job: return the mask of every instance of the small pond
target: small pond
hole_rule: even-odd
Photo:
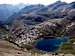
[[[63,44],[68,41],[69,37],[65,37],[67,36],[63,37],[59,37],[51,38],[46,38],[40,39],[36,42],[35,47],[36,48],[40,50],[49,52],[53,52],[57,50],[58,50],[59,46],[62,44]]]

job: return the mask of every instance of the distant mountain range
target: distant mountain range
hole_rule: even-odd
[[[47,6],[39,4],[35,5],[30,5],[26,6],[22,4],[17,6],[7,5],[0,5],[0,12],[1,16],[0,14],[0,20],[6,20],[5,22],[9,23],[10,24],[13,20],[18,19],[23,19],[24,20],[26,24],[39,24],[37,23],[41,22],[51,19],[57,18],[58,19],[63,18],[69,14],[67,13],[73,9],[75,10],[75,2],[69,3],[58,1],[54,3]],[[22,6],[21,7],[21,5],[22,5]],[[6,19],[7,17],[7,20]]]

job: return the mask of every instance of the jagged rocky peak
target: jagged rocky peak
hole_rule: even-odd
[[[58,1],[57,1],[54,3],[47,6],[50,7],[53,5],[54,5],[61,4],[59,5],[64,4],[68,4],[66,2]]]
[[[75,8],[75,2],[70,3],[70,6],[73,8]]]

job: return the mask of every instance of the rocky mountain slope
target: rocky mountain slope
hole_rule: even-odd
[[[52,44],[53,48],[59,47],[59,49],[57,53],[60,52],[65,53],[67,52],[70,53],[75,54],[75,45],[74,47],[75,39],[75,2],[70,3],[60,2],[62,1],[58,1],[53,4],[46,6],[38,4],[40,5],[31,5],[27,6],[18,12],[14,14],[7,18],[9,19],[3,22],[1,21],[3,23],[0,23],[0,39],[2,39],[7,40],[5,41],[2,40],[1,43],[0,41],[1,55],[5,55],[5,54],[9,55],[12,55],[10,54],[14,55],[14,56],[16,55],[20,56],[25,55],[27,56],[25,52],[24,54],[24,51],[20,52],[22,51],[18,52],[19,50],[14,50],[16,49],[10,46],[7,45],[9,44],[11,45],[15,44],[13,45],[19,46],[17,47],[18,49],[21,48],[22,50],[25,49],[28,51],[39,52],[37,51],[41,52],[45,52],[35,47],[36,46],[38,41],[43,40],[59,38],[59,40],[61,40],[62,39],[62,41],[57,42],[59,41],[56,41],[56,43],[54,42],[52,42],[56,44],[60,44],[59,46],[57,45]],[[66,45],[62,42],[63,41],[64,41],[66,40],[63,40],[65,36],[67,36],[68,43],[66,43]],[[47,41],[47,45],[44,47],[47,47],[46,50],[49,49],[47,48],[52,46],[48,45],[48,42]],[[9,49],[8,50],[12,50],[11,51],[5,52],[3,51],[6,50],[7,50],[6,48],[7,48]],[[13,43],[13,44],[8,43],[8,44],[7,43],[6,45],[7,41]],[[66,50],[66,52],[65,52],[64,50]],[[2,52],[3,52],[5,53],[3,54]],[[14,51],[14,52],[10,52],[13,51]],[[44,44],[46,44],[45,42]],[[11,48],[9,48],[7,47],[9,47]],[[72,47],[72,51],[71,49]],[[63,52],[61,51],[63,50]],[[9,54],[7,53],[11,53]],[[29,54],[28,52],[27,54]],[[63,43],[60,43],[61,42]],[[16,51],[16,54],[15,52]]]

